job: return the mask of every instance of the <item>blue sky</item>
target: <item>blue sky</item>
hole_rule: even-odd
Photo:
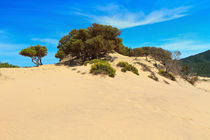
[[[54,1],[50,0],[12,0],[6,1],[0,0],[0,62],[7,62],[21,66],[34,66],[30,59],[19,55],[18,52],[23,48],[38,44],[47,46],[48,49],[48,53],[47,57],[43,59],[44,64],[51,64],[59,61],[54,56],[57,50],[57,46],[59,39],[73,29],[85,28],[95,22],[101,24],[112,25],[121,29],[122,31],[123,44],[131,48],[146,46],[154,46],[163,48],[171,51],[180,50],[182,53],[182,57],[184,57],[208,50],[210,49],[210,0],[172,0],[174,1],[166,0],[109,0],[103,1],[79,0],[75,1],[67,0]]]

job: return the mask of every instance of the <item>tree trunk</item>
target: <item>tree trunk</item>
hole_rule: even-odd
[[[40,65],[43,65],[41,58],[39,58],[40,60]]]
[[[37,58],[32,57],[32,61],[37,67],[41,64],[39,64],[39,60],[35,59]]]

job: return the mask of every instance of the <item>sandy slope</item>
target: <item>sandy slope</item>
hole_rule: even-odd
[[[49,65],[36,68],[1,69],[2,76],[0,78],[0,140],[210,140],[210,92],[199,89],[181,80],[174,82],[167,80],[170,84],[168,85],[163,82],[163,78],[159,77],[161,82],[156,82],[148,78],[148,73],[140,71],[140,77],[130,73],[121,73],[119,69],[115,78],[99,76],[93,76],[88,74],[89,66],[85,67],[83,66],[74,68],[70,67]]]
[[[200,80],[199,81],[196,85],[196,87],[197,87],[206,91],[210,92],[210,78],[203,77],[199,77]]]

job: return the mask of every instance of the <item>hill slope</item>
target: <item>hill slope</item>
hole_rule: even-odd
[[[210,50],[207,51],[202,53],[200,53],[196,55],[192,56],[182,59],[181,58],[181,63],[186,66],[189,66],[192,71],[200,76],[206,76],[210,77]]]
[[[89,73],[90,65],[86,66],[68,67],[64,66],[46,65],[40,67],[28,68],[1,69],[2,76],[0,78],[0,115],[0,139],[5,140],[100,140],[178,140],[210,140],[210,112],[209,108],[210,104],[210,94],[193,86],[186,82],[177,78],[177,82],[172,81],[159,76],[151,63],[147,62],[144,57],[136,59],[118,55],[114,55],[115,59],[111,66],[116,67],[116,63],[122,60],[131,63],[138,61],[143,63],[150,67],[156,74],[159,79],[159,83],[153,80],[148,78],[149,72],[142,71],[140,65],[135,65],[139,70],[139,77],[130,72],[124,73],[117,67],[117,74],[115,78],[100,76],[94,76]],[[166,81],[171,84],[163,82]]]

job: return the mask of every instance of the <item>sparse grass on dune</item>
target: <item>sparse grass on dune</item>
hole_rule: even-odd
[[[137,64],[141,66],[143,71],[145,71],[152,72],[150,68],[145,64],[140,62],[135,62],[135,64]]]
[[[158,73],[163,76],[167,78],[173,80],[171,81],[176,81],[176,79],[174,75],[168,72],[163,69],[160,69]]]
[[[151,74],[147,76],[150,78],[156,81],[159,81],[158,77],[156,76],[154,72],[151,72]]]

